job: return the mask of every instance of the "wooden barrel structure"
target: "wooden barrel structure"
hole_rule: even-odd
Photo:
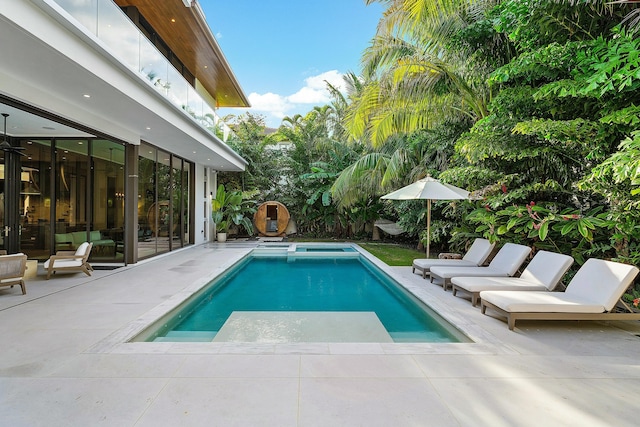
[[[286,229],[290,219],[290,215],[286,207],[282,203],[275,201],[267,201],[260,205],[254,215],[254,225],[259,234],[259,235],[271,237],[284,235]]]

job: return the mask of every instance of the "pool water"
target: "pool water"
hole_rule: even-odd
[[[171,319],[163,321],[154,332],[145,334],[145,341],[172,341],[172,336],[195,341],[211,341],[234,312],[374,312],[394,342],[456,342],[465,341],[463,335],[364,258],[325,257],[297,258],[293,261],[285,256],[267,257],[248,257],[206,287],[194,301],[189,301]]]
[[[302,246],[298,245],[296,248],[296,252],[320,252],[324,253],[339,252],[356,252],[354,248],[350,247],[337,248],[331,247],[312,247]]]

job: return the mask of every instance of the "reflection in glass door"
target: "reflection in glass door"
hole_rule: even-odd
[[[171,204],[172,196],[172,190],[171,157],[169,153],[158,150],[157,173],[157,185],[156,187],[158,195],[155,208],[155,222],[153,228],[157,243],[157,252],[161,253],[171,251],[171,239],[173,235],[174,222],[172,216],[172,208]]]
[[[20,204],[22,231],[20,238],[21,251],[27,254],[30,259],[46,260],[49,256],[51,251],[51,204],[52,198],[50,181],[51,165],[51,140],[29,140],[20,142],[25,154],[22,158],[21,173],[21,181]]]
[[[93,260],[113,261],[122,262],[124,258],[124,230],[125,208],[124,204],[125,196],[124,190],[125,176],[124,166],[125,152],[125,146],[106,140],[94,140],[91,145],[92,161],[92,179],[93,189],[91,193],[92,201],[92,220],[90,224],[89,235],[90,240],[93,244],[92,255]]]
[[[193,242],[191,231],[190,194],[191,188],[189,183],[192,163],[146,144],[142,143],[139,150],[138,169],[138,259],[180,248]]]
[[[180,232],[183,230],[183,210],[184,206],[183,199],[184,199],[182,177],[182,159],[173,156],[172,163],[172,175],[171,173],[172,182],[171,186],[172,192],[173,226],[172,249],[178,248],[183,246],[183,233]]]
[[[157,217],[156,176],[156,163],[157,149],[146,144],[141,144],[139,151],[138,166],[138,228],[137,232],[138,248],[138,258],[140,259],[155,255],[157,253],[155,233],[156,228],[155,219]]]

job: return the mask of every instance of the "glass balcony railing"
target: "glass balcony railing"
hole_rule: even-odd
[[[214,110],[132,22],[112,0],[54,0],[57,4],[110,48],[113,53],[125,64],[135,71],[175,105],[191,116],[204,128],[217,137],[221,135],[225,143],[231,131],[227,124],[223,122]]]

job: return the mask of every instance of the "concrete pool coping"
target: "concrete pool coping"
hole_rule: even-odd
[[[248,241],[192,247],[121,269],[96,271],[91,278],[80,274],[61,275],[45,281],[41,267],[37,278],[27,281],[27,296],[7,287],[0,292],[0,420],[11,426],[58,426],[83,425],[131,426],[212,425],[295,426],[411,426],[415,425],[517,427],[551,425],[603,427],[636,425],[640,378],[640,322],[594,322],[522,321],[512,333],[502,318],[483,314],[465,298],[459,298],[411,273],[411,267],[389,267],[395,274],[434,303],[444,306],[481,337],[486,337],[485,343],[415,346],[409,355],[407,347],[347,343],[309,347],[287,346],[150,347],[136,343],[96,352],[98,344],[154,309],[204,275],[252,246]]]
[[[432,297],[430,293],[425,291],[425,285],[428,281],[417,284],[407,280],[406,269],[390,267],[357,245],[351,244],[357,252],[368,260],[466,336],[471,342],[443,343],[421,343],[371,342],[367,343],[327,342],[283,343],[245,342],[146,342],[131,341],[137,336],[143,333],[147,327],[165,317],[169,317],[173,311],[192,295],[196,294],[207,284],[250,255],[254,248],[252,244],[245,248],[236,244],[237,250],[209,272],[177,292],[164,302],[99,342],[87,351],[98,353],[114,353],[195,354],[204,353],[227,354],[329,354],[344,352],[346,347],[351,354],[481,354],[507,354],[512,351],[498,339],[483,330],[463,316],[452,306]],[[431,284],[432,289],[438,287]],[[277,247],[282,248],[281,242]]]

